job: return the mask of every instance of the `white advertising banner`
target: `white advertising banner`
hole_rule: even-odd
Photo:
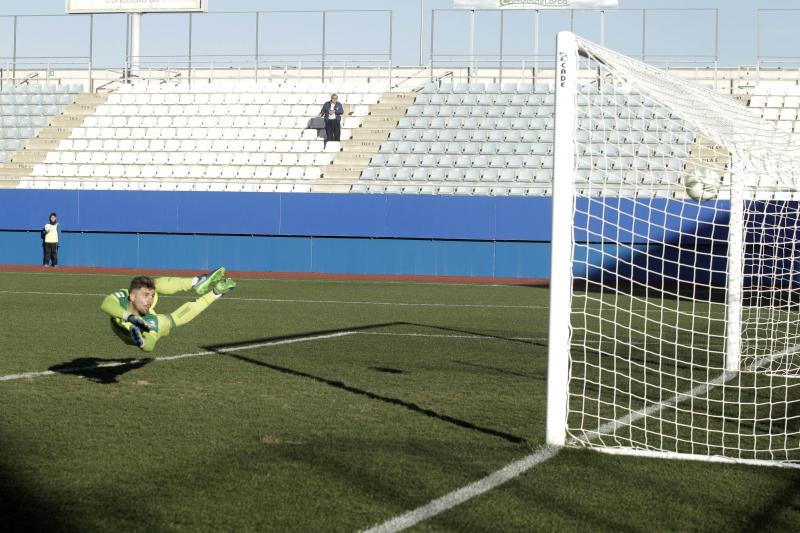
[[[619,7],[619,0],[454,0],[454,7],[468,9],[580,9],[613,9]]]
[[[135,13],[158,12],[202,12],[207,11],[207,0],[66,0],[66,10],[67,14],[80,13]]]

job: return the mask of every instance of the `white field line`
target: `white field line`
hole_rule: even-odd
[[[221,348],[215,351],[204,351],[153,358],[153,362],[164,361],[171,361],[186,358],[245,350],[303,342],[341,337],[358,333],[355,331],[344,331],[329,334],[317,335],[257,343],[227,348]],[[111,362],[90,367],[77,367],[52,371],[31,372],[0,376],[0,382],[5,381],[10,381],[28,378],[33,378],[60,374],[77,372],[82,370],[100,368],[108,368],[131,365],[143,362],[143,359],[123,362]]]
[[[436,307],[459,308],[497,308],[520,309],[546,309],[546,306],[539,306],[504,304],[459,304],[437,303],[399,302],[357,301],[322,300],[300,299],[273,299],[251,298],[238,298],[234,297],[229,299],[243,301],[263,301],[281,303],[301,303],[324,304],[342,304],[365,305],[377,305],[405,307]]]
[[[517,285],[502,283],[460,283],[445,281],[390,280],[350,279],[328,279],[293,277],[256,277],[250,278],[246,277],[241,279],[251,282],[271,282],[336,283],[359,284],[406,284],[448,286],[483,287],[512,287]],[[132,274],[80,272],[46,271],[26,271],[0,270],[0,275],[23,275],[44,276],[53,275],[62,276],[121,277],[130,279]],[[142,274],[146,274],[146,270],[142,270]],[[134,267],[129,270],[139,270]],[[233,271],[234,278],[237,271]]]
[[[352,305],[370,305],[408,307],[472,308],[522,309],[541,310],[547,310],[549,306],[543,305],[497,304],[464,304],[412,302],[355,301],[329,300],[299,299],[255,298],[250,298],[231,296],[226,296],[223,301],[245,301],[279,303],[319,304]],[[0,290],[1,294],[59,296],[80,296],[103,297],[108,294],[92,293],[51,292],[41,291],[18,291]],[[680,311],[672,308],[658,308],[638,309],[634,308],[629,311],[642,313],[649,312],[657,314],[663,311],[673,312]],[[160,295],[159,298],[189,300],[194,299],[189,296],[167,295]],[[603,312],[606,308],[586,308],[585,311],[596,312]],[[724,310],[712,310],[710,314],[724,314]]]
[[[365,531],[365,533],[387,533],[400,531],[441,513],[484,493],[516,477],[537,465],[547,461],[552,458],[558,453],[559,449],[554,447],[544,446],[535,452],[496,471],[486,477],[404,514],[398,516]]]
[[[355,333],[359,335],[378,336],[403,337],[445,338],[452,339],[490,340],[491,341],[503,340],[516,341],[546,341],[548,338],[540,337],[518,337],[502,338],[489,335],[467,335],[445,334],[410,333],[376,332],[371,332],[359,331]]]
[[[280,303],[323,304],[362,305],[372,305],[406,307],[432,307],[455,308],[489,308],[530,309],[547,309],[547,306],[541,306],[505,304],[461,304],[439,303],[399,302],[363,301],[320,300],[308,299],[288,299],[266,298],[247,298],[231,296],[226,296],[223,301],[246,301]],[[54,296],[80,296],[103,297],[107,294],[90,293],[51,292],[37,291],[16,291],[0,290],[0,294],[37,295]],[[194,298],[171,295],[159,295],[159,298],[170,298],[190,300]]]
[[[398,516],[364,531],[364,533],[394,533],[404,530],[489,491],[524,473],[528,470],[551,459],[557,455],[559,448],[544,446],[533,453],[473,483],[434,500],[429,503]],[[692,397],[703,395],[736,377],[739,373],[726,371],[710,382],[698,385],[686,393],[679,393],[669,399],[605,424],[593,432],[587,434],[588,439],[592,440],[606,434],[613,434],[619,427],[633,423],[666,407],[672,407]],[[780,358],[800,350],[800,344],[779,353],[763,357],[748,367],[748,371],[755,371],[769,361]]]
[[[409,333],[371,332],[353,330],[343,332],[291,339],[246,345],[241,347],[225,348],[215,351],[206,351],[153,358],[153,361],[169,361],[218,353],[224,353],[239,350],[246,350],[269,346],[274,346],[299,342],[353,335],[382,336],[440,338],[496,341],[511,340],[533,341],[538,340],[547,340],[543,338],[532,338],[521,337],[506,339],[488,336],[472,335],[457,335]],[[65,369],[58,371],[38,371],[0,376],[0,382],[47,376],[58,374],[70,373],[86,369],[107,368],[137,364],[143,361],[139,359],[123,362],[111,362],[89,367],[77,367]]]

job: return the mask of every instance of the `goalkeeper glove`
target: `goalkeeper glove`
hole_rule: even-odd
[[[134,345],[140,348],[144,347],[145,339],[140,328],[133,324],[130,328],[130,333],[131,339]]]
[[[131,313],[122,319],[135,326],[141,330],[147,332],[151,331],[151,325],[141,317],[132,313]]]

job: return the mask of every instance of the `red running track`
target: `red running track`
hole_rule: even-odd
[[[549,280],[538,278],[497,278],[462,276],[393,275],[347,274],[338,274],[286,272],[233,271],[229,271],[231,277],[249,279],[292,279],[382,281],[400,281],[438,283],[470,284],[519,285],[547,286]],[[206,272],[205,270],[145,269],[90,267],[67,266],[47,267],[36,265],[0,265],[0,271],[19,272],[52,272],[91,274],[139,275],[146,274],[157,276],[192,276]]]

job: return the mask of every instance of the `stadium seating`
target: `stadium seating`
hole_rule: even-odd
[[[555,96],[549,84],[461,84],[426,85],[372,160],[352,188],[352,192],[417,194],[536,195],[550,194],[552,182],[552,152]],[[649,194],[662,195],[657,186],[676,184],[695,140],[680,121],[634,95],[628,96],[596,94],[579,103],[579,153],[578,176],[589,187],[600,174],[593,169],[612,170],[621,195],[640,194],[632,185],[639,184],[649,185]],[[614,114],[601,117],[601,106],[595,106],[602,98],[615,100]]]
[[[777,122],[779,130],[787,132],[800,133],[799,108],[800,110],[800,85],[785,85],[771,86],[762,84],[755,87],[753,93],[748,102],[749,107],[753,108],[756,115],[768,120]]]
[[[311,191],[342,148],[339,143],[323,143],[321,132],[307,126],[332,91],[337,91],[348,106],[341,139],[348,140],[352,129],[359,127],[387,86],[376,83],[325,84],[288,82],[167,84],[150,82],[123,85],[35,167],[19,187],[106,189],[264,191]],[[359,193],[490,195],[549,195],[552,187],[554,108],[555,96],[551,85],[523,83],[429,83],[419,90],[413,103],[376,150],[350,190]],[[624,196],[669,197],[703,141],[687,130],[681,120],[637,94],[589,93],[578,101],[578,185],[584,195],[600,194],[600,183]],[[43,86],[0,92],[0,162],[5,152],[14,150],[42,124],[78,87]],[[757,87],[747,103],[760,117],[776,121],[784,131],[799,131],[800,88],[795,87]]]
[[[78,127],[38,164],[20,187],[37,187],[46,182],[50,188],[178,190],[269,191],[308,191],[341,149],[340,142],[324,142],[323,131],[309,128],[309,119],[316,116],[334,88],[346,103],[346,117],[343,124],[342,140],[349,139],[351,128],[357,128],[385,88],[382,84],[338,84],[334,87],[318,84],[282,83],[250,83],[136,84],[124,85]]]
[[[20,150],[27,139],[34,137],[37,131],[48,124],[51,117],[59,113],[60,107],[71,102],[74,94],[82,92],[84,88],[79,84],[67,85],[41,84],[18,85],[0,88],[0,163],[8,162],[12,158],[13,152]]]

